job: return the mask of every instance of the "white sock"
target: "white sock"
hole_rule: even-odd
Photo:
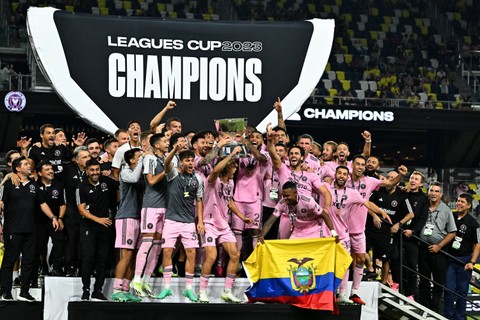
[[[145,283],[149,283],[150,281],[151,275],[144,275],[143,279],[142,277],[142,282]]]
[[[135,274],[133,279],[132,282],[141,282],[142,280],[141,275],[139,275]]]

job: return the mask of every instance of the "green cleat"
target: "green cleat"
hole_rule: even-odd
[[[183,296],[187,298],[191,301],[194,302],[198,302],[198,299],[195,294],[193,290],[191,289],[187,290],[184,290],[183,292]]]
[[[242,303],[243,301],[235,296],[231,291],[224,291],[226,290],[222,291],[221,297],[224,301],[228,302],[237,303]]]
[[[124,292],[124,296],[125,296],[128,302],[130,302],[137,303],[142,301],[142,298],[138,297],[133,295],[128,292]]]
[[[150,298],[156,298],[156,297],[153,293],[153,291],[149,283],[144,283],[143,286],[143,291],[146,296]]]
[[[112,301],[121,302],[127,302],[128,300],[124,293],[124,292],[119,291],[121,292],[117,292],[113,294],[112,293],[111,299]]]
[[[164,288],[156,298],[159,299],[163,299],[169,296],[172,296],[173,295],[173,291],[169,288]]]

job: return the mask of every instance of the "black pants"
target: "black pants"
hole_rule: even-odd
[[[403,240],[403,251],[404,257],[403,261],[404,265],[413,270],[417,271],[418,261],[418,243],[415,239],[411,240],[404,237]],[[409,269],[403,268],[403,290],[405,295],[407,296],[416,294],[417,290],[417,286],[418,278],[417,274],[408,270]]]
[[[264,239],[269,240],[273,240],[278,239],[278,230],[279,228],[280,216],[274,223],[269,231],[265,236]],[[267,207],[263,206],[262,225],[263,226],[268,219],[273,213],[274,212],[274,208]]]
[[[430,253],[427,246],[421,243],[419,247],[418,265],[419,273],[428,278],[420,277],[419,288],[419,302],[423,305],[439,313],[440,303],[443,292],[443,286],[445,282],[446,275],[448,264],[448,260],[445,254],[441,252],[434,254]],[[431,277],[436,282],[442,286],[434,285],[432,290],[430,281]]]
[[[52,263],[53,269],[60,272],[62,270],[64,262],[63,261],[64,256],[65,238],[64,232],[59,230],[55,231],[51,223],[51,222],[36,223],[36,257],[34,267],[34,271],[38,276],[38,271],[40,267],[40,257],[48,251],[48,241],[50,237],[52,240],[52,250],[50,255]],[[34,273],[33,279],[36,280],[36,276]]]
[[[1,286],[3,291],[11,291],[12,287],[13,268],[16,261],[17,261],[21,252],[22,255],[22,261],[21,268],[22,272],[21,283],[21,287],[22,291],[28,291],[29,285],[32,277],[35,255],[35,233],[22,233],[4,234],[4,246],[5,250],[1,270]]]
[[[65,231],[65,254],[64,252],[65,260],[65,272],[76,271],[78,267],[78,256],[80,233],[80,224],[81,218],[74,216],[79,214],[78,213],[67,209],[67,213],[66,217],[64,221]]]
[[[81,250],[82,254],[81,258],[82,262],[81,273],[83,288],[83,290],[90,289],[91,276],[94,270],[96,271],[95,278],[94,291],[102,291],[103,285],[105,281],[107,264],[109,256],[109,251],[111,244],[112,226],[107,227],[88,221],[82,221],[80,229],[80,234]]]

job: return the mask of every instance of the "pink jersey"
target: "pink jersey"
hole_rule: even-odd
[[[260,163],[252,154],[248,157],[244,158],[239,158],[239,165],[237,173],[237,178],[234,196],[234,199],[239,202],[251,203],[263,198],[264,178],[264,168],[268,163]]]
[[[228,204],[233,192],[233,180],[231,180],[227,183],[222,182],[220,178],[218,178],[212,183],[208,183],[205,185],[204,196],[204,216],[203,220],[205,224],[209,224],[214,226],[220,230],[229,228],[229,218],[230,220]]]
[[[350,178],[346,183],[347,188],[351,188],[357,190],[360,194],[364,200],[369,200],[372,192],[378,190],[382,180],[366,176],[362,176],[356,183]],[[365,226],[368,213],[368,209],[363,205],[354,207],[355,213],[351,215],[348,222],[349,230],[351,234],[363,233],[365,230]]]
[[[348,221],[351,215],[354,214],[353,207],[357,205],[362,205],[365,201],[358,192],[354,189],[349,188],[339,189],[335,188],[334,184],[326,186],[331,194],[332,198],[332,204],[329,209],[329,214],[338,235],[341,240],[348,239],[349,237],[349,232]]]
[[[274,170],[271,158],[269,156],[268,161],[268,166],[264,166],[264,189],[263,200],[262,205],[265,207],[274,208],[278,202],[281,197],[281,185],[279,180],[278,173]],[[275,190],[276,190],[277,200],[272,199],[272,196],[274,196]]]
[[[309,154],[306,154],[304,159],[304,163],[307,164],[312,171],[317,171],[320,166],[320,160],[312,154],[308,153]]]
[[[280,189],[286,181],[290,181],[296,183],[297,187],[297,191],[299,195],[304,195],[308,197],[313,197],[313,190],[321,187],[322,183],[318,174],[314,172],[300,171],[296,172],[287,167],[284,163],[278,171],[278,175],[280,183]]]
[[[204,183],[204,186],[207,185],[207,181],[208,177],[213,170],[213,165],[215,162],[215,158],[211,163],[204,165],[199,165],[199,162],[205,158],[196,155],[194,160],[195,166],[195,172],[199,174],[202,179]]]
[[[318,167],[316,172],[319,176],[321,181],[325,181],[323,180],[327,177],[332,179],[333,181],[335,178],[335,171],[330,167],[325,164],[322,165]]]
[[[314,229],[318,229],[318,237],[320,236],[319,217],[321,214],[323,209],[318,205],[312,197],[308,197],[304,195],[299,194],[297,198],[297,204],[294,206],[289,206],[284,199],[280,200],[276,206],[273,215],[277,217],[284,216],[288,217],[293,228],[296,232],[298,238],[302,232],[310,234],[309,230]]]

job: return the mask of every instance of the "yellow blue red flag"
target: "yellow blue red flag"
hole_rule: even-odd
[[[352,260],[351,256],[340,243],[336,243],[334,238],[317,238],[315,239],[276,240],[268,240],[263,244],[258,245],[248,259],[243,263],[251,284],[246,292],[249,302],[267,302],[286,303],[303,308],[335,311],[335,292],[340,283]]]

